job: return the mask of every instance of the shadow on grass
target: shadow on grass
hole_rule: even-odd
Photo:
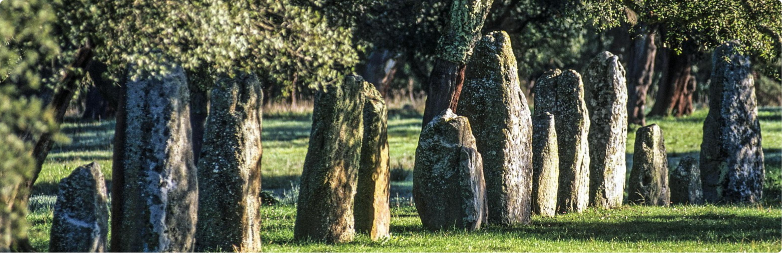
[[[766,241],[779,240],[779,218],[748,215],[744,216],[732,214],[727,215],[711,214],[684,216],[663,215],[652,216],[629,217],[627,222],[608,222],[550,221],[534,222],[528,226],[508,229],[523,237],[530,237],[539,239],[558,240],[564,239],[583,240],[595,240],[610,241],[614,240],[634,242],[643,241],[690,241],[719,242],[728,241],[741,242],[749,240]],[[493,226],[486,229],[493,232],[507,232],[507,229]]]

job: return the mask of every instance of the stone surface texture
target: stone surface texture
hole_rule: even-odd
[[[261,84],[254,74],[235,72],[232,77],[225,74],[218,76],[211,92],[209,116],[207,119],[202,152],[198,166],[199,203],[196,250],[200,251],[240,249],[250,251],[261,250],[261,240],[260,236],[261,224],[260,208],[262,147],[261,143],[262,125],[262,105],[263,97]]]
[[[735,42],[729,42],[715,49],[713,57],[713,67],[711,83],[709,90],[709,111],[703,126],[703,141],[701,146],[700,165],[704,197],[707,202],[728,202],[755,203],[761,200],[765,174],[764,163],[764,156],[761,144],[761,131],[758,117],[753,76],[749,56],[739,53],[740,45]]]
[[[627,135],[627,102],[628,98],[624,68],[619,61],[618,57],[606,51],[596,56],[588,65],[584,75],[585,98],[590,120],[588,139],[589,145],[590,173],[589,197],[590,205],[607,209],[619,207],[623,204],[624,187],[626,176],[626,168],[625,155]]]
[[[416,155],[413,179],[413,196],[418,213],[425,229],[430,230],[446,230],[450,229],[469,230],[478,230],[485,221],[487,210],[481,155],[477,151],[474,138],[467,118],[458,116],[447,109],[425,126],[420,136],[419,145],[416,151]]]
[[[114,161],[112,171],[112,226],[111,251],[129,251],[133,252],[160,251],[190,251],[194,249],[198,202],[197,168],[193,161],[189,112],[189,91],[185,74],[181,67],[168,66],[169,72],[163,75],[142,74],[137,78],[129,80],[123,89],[125,91],[121,99],[114,144]]]
[[[489,33],[480,40],[467,67],[465,81],[457,111],[469,120],[478,150],[482,157],[489,215],[488,222],[496,224],[509,225],[529,222],[531,209],[532,165],[532,129],[531,114],[525,97],[521,90],[518,79],[516,59],[513,53],[509,36],[504,31]]]
[[[390,193],[389,148],[387,132],[387,108],[384,100],[379,91],[371,83],[365,82],[364,91],[365,99],[363,111],[363,122],[364,132],[358,176],[357,192],[355,196],[354,205],[355,228],[359,232],[368,233],[372,240],[378,240],[389,236],[390,216],[389,201]]]
[[[653,124],[648,126],[642,127],[637,130],[633,158],[633,165],[629,179],[628,194],[628,199],[631,203],[650,205],[668,206],[670,202],[670,193],[668,183],[668,164],[666,150],[664,144],[663,132],[658,125]]]
[[[559,181],[559,164],[558,147],[555,123],[555,117],[550,113],[546,112],[536,116],[533,121],[533,143],[532,147],[534,155],[532,164],[534,169],[533,177],[532,200],[532,204],[534,212],[545,217],[552,217],[556,215],[557,196]]]
[[[108,250],[107,238],[108,230],[108,206],[105,180],[98,164],[94,162],[77,168],[67,177],[62,179],[59,184],[57,199],[54,209],[49,245],[49,252],[104,252]]]
[[[545,73],[537,80],[535,88],[535,116],[548,112],[555,116],[559,161],[558,207],[558,211],[565,213],[576,212],[580,213],[586,208],[589,202],[589,167],[590,163],[588,141],[588,134],[590,127],[590,120],[584,98],[584,90],[581,76],[574,70],[563,71],[556,69]]]
[[[676,204],[703,204],[703,196],[700,173],[697,162],[694,158],[688,156],[681,159],[677,167],[671,171],[669,176],[670,196],[671,203]]]
[[[294,232],[295,239],[300,240],[310,239],[335,243],[352,241],[355,233],[353,208],[356,189],[363,135],[363,115],[364,97],[363,92],[365,81],[359,76],[347,76],[341,85],[331,85],[316,94],[309,145],[300,182],[300,188]]]

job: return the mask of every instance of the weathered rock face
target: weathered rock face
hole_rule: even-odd
[[[584,90],[580,75],[574,70],[561,71],[557,69],[545,73],[536,83],[535,110],[536,115],[548,112],[555,116],[558,145],[559,169],[558,212],[582,212],[588,205],[589,172],[590,157],[587,140],[590,127],[590,122],[584,98]]]
[[[465,83],[458,107],[458,111],[469,120],[475,138],[478,151],[482,155],[489,216],[487,220],[491,223],[506,225],[529,222],[532,180],[532,154],[531,139],[532,131],[531,114],[525,98],[520,88],[517,71],[516,59],[513,54],[509,37],[505,32],[492,32],[481,39],[467,68]]]
[[[555,116],[546,112],[536,116],[533,122],[533,165],[534,171],[533,175],[532,204],[534,212],[543,216],[552,217],[556,214],[557,197],[559,174],[559,165],[558,146],[555,125]]]
[[[218,77],[211,93],[209,116],[207,120],[204,138],[204,144],[198,165],[199,203],[196,249],[198,251],[242,249],[248,251],[261,250],[260,230],[261,226],[260,208],[262,147],[261,143],[262,123],[262,106],[263,96],[260,82],[254,74],[242,73],[234,73],[233,77],[222,75]]]
[[[355,232],[354,227],[353,201],[356,189],[363,135],[363,99],[364,79],[358,76],[347,76],[342,85],[326,87],[326,91],[317,93],[313,115],[313,121],[308,150],[301,179],[294,233],[294,237],[298,240],[310,239],[331,242],[346,242],[352,240]]]
[[[627,92],[625,76],[625,70],[616,56],[606,51],[601,53],[590,62],[584,76],[585,96],[590,122],[588,138],[590,166],[590,178],[589,193],[590,205],[608,209],[622,206],[626,173],[625,153],[627,134]]]
[[[111,251],[192,251],[194,246],[197,215],[198,188],[196,167],[193,161],[189,114],[189,93],[186,77],[181,67],[170,66],[171,72],[161,77],[144,76],[138,79],[131,80],[123,87],[124,93],[121,99],[115,131],[112,193],[112,226]]]
[[[633,166],[629,181],[629,187],[628,198],[630,202],[639,204],[668,206],[670,202],[670,194],[668,184],[668,166],[667,157],[662,130],[655,124],[654,124],[637,129],[633,158]]]
[[[701,184],[700,171],[697,166],[697,162],[693,157],[688,156],[680,160],[680,161],[676,168],[670,172],[669,178],[670,190],[670,197],[671,203],[678,204],[703,204],[703,197]]]
[[[107,252],[108,216],[107,194],[104,177],[98,164],[93,162],[87,165],[79,167],[72,172],[70,176],[60,181],[50,234],[49,252]]]
[[[738,52],[739,45],[733,41],[719,47],[714,51],[713,62],[712,82],[710,87],[709,112],[705,120],[703,130],[703,141],[701,146],[700,165],[704,197],[707,202],[718,202],[716,201],[755,203],[761,199],[765,173],[763,161],[764,157],[761,144],[761,131],[757,114],[757,106],[754,88],[754,82],[749,57]]]
[[[485,189],[481,156],[476,149],[475,141],[467,118],[456,115],[449,109],[433,119],[424,129],[421,133],[416,153],[413,181],[413,196],[418,213],[425,229],[431,230],[450,229],[455,229],[477,230],[485,220],[487,215]]]
[[[365,81],[364,90],[365,99],[363,111],[363,122],[364,132],[358,179],[357,192],[355,196],[354,210],[355,226],[357,231],[369,234],[372,240],[377,240],[389,236],[390,217],[389,202],[390,193],[389,148],[387,133],[387,109],[383,98],[376,88]]]

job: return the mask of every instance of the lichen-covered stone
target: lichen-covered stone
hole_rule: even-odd
[[[532,180],[532,131],[531,114],[525,98],[520,88],[517,71],[516,59],[512,51],[510,39],[506,32],[491,32],[483,37],[475,48],[475,53],[468,64],[463,92],[459,101],[458,112],[469,120],[478,150],[482,157],[489,215],[488,221],[495,224],[510,225],[529,222]]]
[[[197,170],[193,160],[189,114],[189,92],[186,77],[181,67],[168,66],[169,73],[162,76],[140,75],[137,79],[132,79],[122,88],[126,91],[121,99],[114,144],[114,162],[112,170],[112,226],[111,251],[139,252],[146,251],[192,251],[195,241],[198,197]]]
[[[551,113],[545,112],[536,116],[533,122],[533,134],[532,138],[533,142],[532,148],[534,153],[533,158],[533,167],[534,171],[533,176],[532,199],[532,204],[534,212],[543,216],[552,217],[556,215],[557,196],[559,181],[559,162],[557,138],[555,124],[555,117]]]
[[[263,98],[261,84],[254,74],[236,72],[233,77],[226,75],[218,76],[211,92],[210,108],[204,136],[204,144],[198,165],[199,203],[196,251],[243,249],[252,251],[261,249],[260,231],[261,227],[261,217],[259,211],[261,203],[261,167],[262,147],[261,143],[262,123],[262,104]]]
[[[331,242],[345,242],[352,241],[355,233],[353,207],[360,161],[363,133],[364,80],[359,76],[347,76],[341,85],[328,86],[316,95],[310,139],[301,179],[294,233],[295,239],[300,240],[308,239]]]
[[[664,144],[664,139],[662,131],[656,123],[648,126],[642,127],[637,130],[633,158],[633,165],[629,179],[628,196],[628,201],[638,204],[668,206],[670,202],[670,193],[668,185],[668,164],[666,150]]]
[[[537,80],[535,88],[535,116],[548,112],[555,116],[558,146],[559,164],[558,207],[558,211],[563,213],[574,212],[581,212],[587,207],[589,200],[589,149],[587,141],[590,127],[590,122],[584,98],[584,90],[581,76],[574,70],[561,71],[557,69],[546,72]]]
[[[431,230],[450,229],[456,229],[477,230],[485,220],[487,215],[485,191],[481,156],[476,149],[475,141],[467,118],[458,116],[447,109],[426,125],[421,133],[416,153],[413,181],[413,196],[419,216],[425,229]]]
[[[754,88],[754,83],[749,56],[740,53],[740,45],[735,42],[729,42],[719,47],[714,51],[713,60],[713,69],[709,91],[709,111],[704,123],[700,159],[700,165],[704,198],[708,203],[717,201],[755,203],[761,200],[765,174],[764,165],[764,156],[761,144],[761,131],[757,113],[757,105]]]
[[[363,111],[363,122],[364,132],[360,164],[358,175],[358,183],[354,206],[355,227],[357,231],[369,234],[372,240],[378,240],[389,236],[390,217],[389,202],[390,193],[389,148],[387,133],[387,109],[383,98],[376,88],[369,83],[365,81],[364,90],[365,99]]]
[[[626,171],[625,153],[627,134],[627,101],[628,97],[625,76],[625,70],[616,56],[606,51],[601,53],[590,62],[584,75],[585,98],[590,120],[588,139],[589,145],[590,173],[590,180],[589,193],[590,205],[608,209],[622,206]]]
[[[61,180],[59,184],[57,199],[54,209],[49,245],[49,252],[104,252],[108,250],[107,240],[108,228],[108,215],[107,195],[104,177],[98,164],[94,162],[77,168],[67,177]]]
[[[703,204],[703,198],[700,174],[697,162],[694,158],[687,156],[679,161],[678,166],[670,172],[669,178],[670,194],[670,201],[674,204]]]
[[[438,45],[436,50],[439,58],[455,63],[466,64],[472,52],[473,47],[480,38],[480,33],[486,17],[492,5],[492,0],[455,0],[451,3],[450,16],[449,21],[443,34],[438,41]]]

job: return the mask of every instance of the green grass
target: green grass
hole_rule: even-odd
[[[780,220],[782,213],[779,200],[782,190],[782,110],[776,108],[759,110],[765,155],[766,179],[763,204],[755,206],[676,206],[665,208],[627,205],[617,210],[608,211],[591,209],[582,214],[569,214],[551,218],[533,217],[532,224],[507,228],[490,226],[476,232],[429,232],[423,231],[410,197],[412,188],[411,175],[421,123],[420,114],[407,112],[393,113],[389,116],[388,128],[392,174],[398,174],[407,180],[392,182],[391,196],[392,216],[392,237],[383,242],[371,242],[366,235],[358,235],[355,242],[337,245],[293,242],[292,238],[295,207],[291,204],[262,207],[264,251],[773,251],[778,252],[782,247]],[[111,177],[112,142],[115,125],[113,121],[74,122],[63,124],[63,131],[73,141],[54,147],[35,186],[29,216],[31,241],[38,251],[47,251],[56,184],[78,166],[94,161],[99,163],[107,180]],[[294,203],[295,193],[307,149],[312,114],[306,112],[284,113],[277,112],[264,116],[262,173],[264,189],[286,198],[283,202]],[[675,167],[682,156],[689,155],[697,158],[702,140],[702,123],[708,111],[698,110],[691,116],[680,118],[648,118],[648,124],[656,123],[663,129],[670,167]],[[636,126],[628,130],[627,155],[630,169]]]

